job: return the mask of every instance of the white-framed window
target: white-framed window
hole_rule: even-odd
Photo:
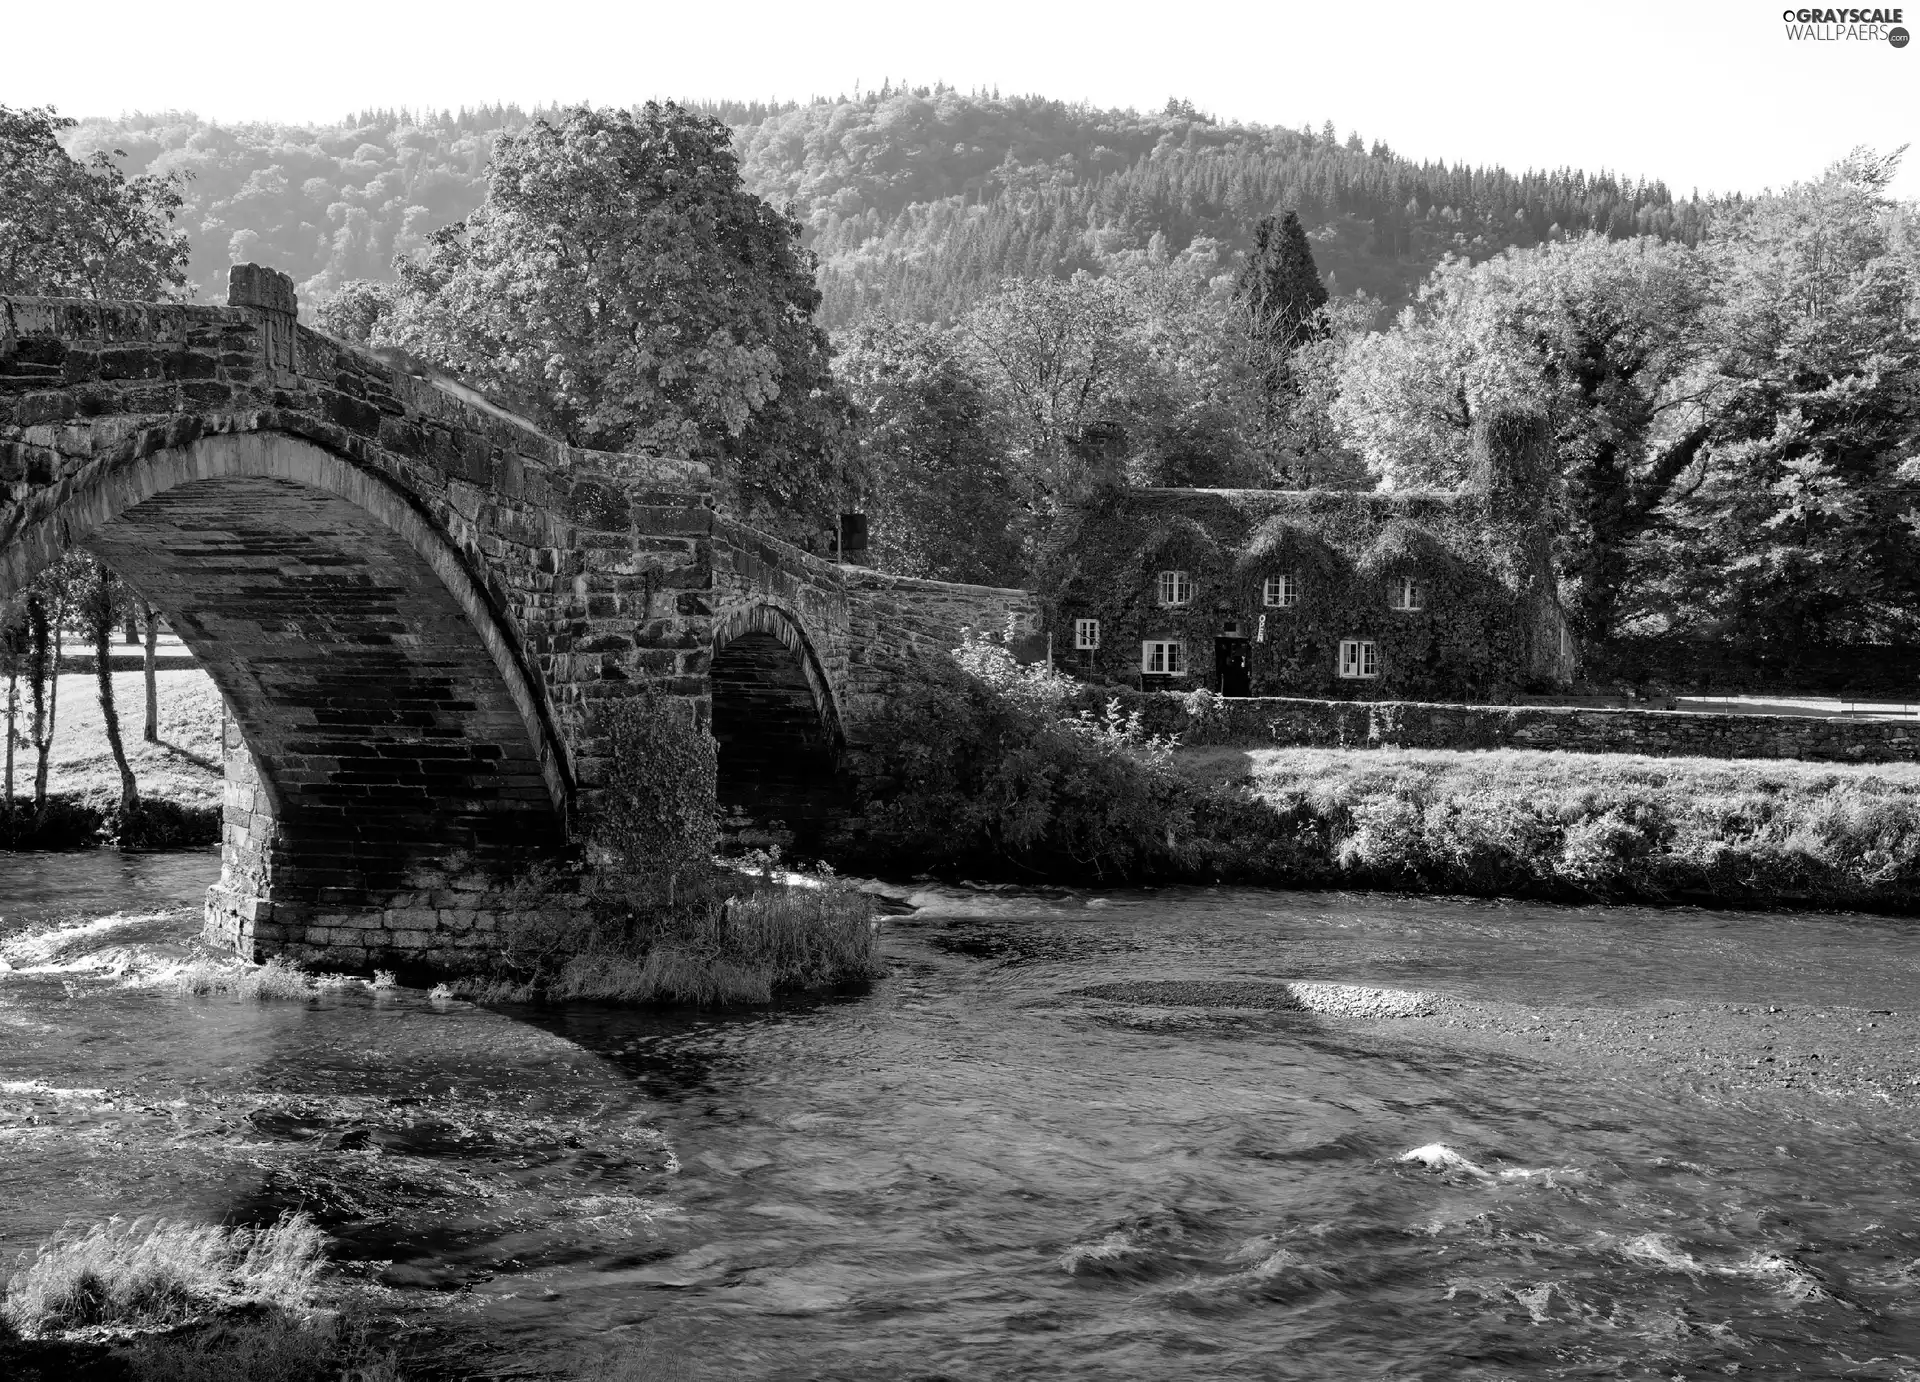
[[[1379,674],[1376,642],[1368,640],[1341,640],[1339,647],[1338,675],[1343,678],[1376,678]]]
[[[1145,640],[1142,645],[1141,669],[1143,673],[1162,675],[1184,675],[1186,669],[1182,640]]]
[[[1426,583],[1410,576],[1404,576],[1397,580],[1394,587],[1392,605],[1395,610],[1404,611],[1420,611],[1425,609],[1427,601],[1427,590]]]
[[[1074,646],[1076,650],[1094,650],[1100,647],[1100,623],[1098,619],[1084,618],[1076,618],[1074,629]]]
[[[1287,608],[1297,605],[1299,597],[1299,582],[1296,574],[1290,572],[1268,576],[1264,581],[1263,602],[1266,607]]]
[[[1171,570],[1159,572],[1158,580],[1158,602],[1164,606],[1184,606],[1189,604],[1193,597],[1193,585],[1190,575],[1186,571]]]

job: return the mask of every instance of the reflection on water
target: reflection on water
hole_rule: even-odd
[[[245,1219],[304,1204],[441,1339],[453,1367],[513,1376],[601,1339],[644,1337],[718,1378],[1143,1378],[1920,1376],[1920,1173],[1909,1101],[1775,1094],[1472,1050],[1415,1021],[1362,1024],[1274,1010],[1134,1007],[1078,993],[1139,980],[1340,981],[1484,1000],[1616,1008],[1676,1001],[1898,1007],[1919,989],[1920,933],[1892,922],[1296,895],[1224,890],[1111,896],[953,893],[888,924],[892,974],[871,994],[724,1018],[594,1009],[489,1011],[406,993],[350,993],[299,1006],[192,999],[100,981],[69,997],[70,972],[17,972],[0,982],[0,1255],[68,1220],[135,1210]],[[107,855],[86,908],[148,908],[162,886],[117,895]],[[23,898],[25,885],[0,862],[0,895]]]

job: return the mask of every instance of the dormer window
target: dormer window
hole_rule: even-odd
[[[1193,596],[1193,585],[1190,575],[1186,571],[1171,570],[1159,572],[1158,580],[1158,599],[1161,606],[1185,606],[1191,603]]]
[[[1427,590],[1426,583],[1409,576],[1399,578],[1395,583],[1393,593],[1392,608],[1398,611],[1413,612],[1424,610],[1427,604]]]
[[[1297,604],[1299,597],[1299,580],[1293,572],[1267,576],[1264,583],[1263,598],[1264,605],[1271,608],[1290,608]]]

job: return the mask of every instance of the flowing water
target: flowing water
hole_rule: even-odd
[[[1099,895],[937,890],[885,924],[891,973],[870,992],[735,1016],[485,1008],[405,990],[342,989],[305,1004],[187,996],[142,981],[191,927],[142,915],[199,899],[212,857],[0,859],[0,942],[15,967],[0,983],[0,1257],[62,1225],[133,1212],[252,1222],[303,1205],[323,1221],[347,1270],[379,1284],[408,1324],[408,1345],[458,1376],[562,1376],[598,1347],[646,1348],[668,1375],[722,1378],[1452,1378],[1784,1376],[1920,1379],[1920,1093],[1746,1087],[1655,1062],[1561,1059],[1467,1042],[1471,1021],[1369,1019],[1185,1002],[1208,988],[1257,996],[1299,979],[1425,992],[1456,1017],[1509,1004],[1600,1014],[1733,1004],[1897,1012],[1920,996],[1920,928],[1890,920],[1504,904],[1217,889]]]

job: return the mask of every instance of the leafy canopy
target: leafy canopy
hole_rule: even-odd
[[[0,294],[160,300],[180,295],[185,287],[189,248],[185,234],[170,228],[183,203],[184,178],[149,174],[127,179],[108,152],[96,151],[83,162],[72,159],[61,146],[58,135],[76,122],[57,116],[52,108],[15,110],[0,104]]]
[[[1001,430],[986,388],[945,330],[871,317],[849,333],[835,364],[857,413],[855,466],[864,480],[873,559],[888,571],[925,578],[1007,585],[1019,581],[1021,510],[1001,462]]]
[[[433,235],[424,258],[398,262],[402,280],[392,307],[368,329],[373,343],[406,347],[526,406],[543,425],[577,446],[686,455],[713,463],[729,508],[782,527],[794,516],[830,512],[838,483],[836,453],[846,409],[829,373],[827,338],[811,318],[818,301],[810,257],[798,244],[799,226],[743,188],[726,126],[671,104],[650,103],[639,112],[581,109],[498,141],[487,202],[466,220]],[[361,294],[354,310],[378,306],[376,294]]]

